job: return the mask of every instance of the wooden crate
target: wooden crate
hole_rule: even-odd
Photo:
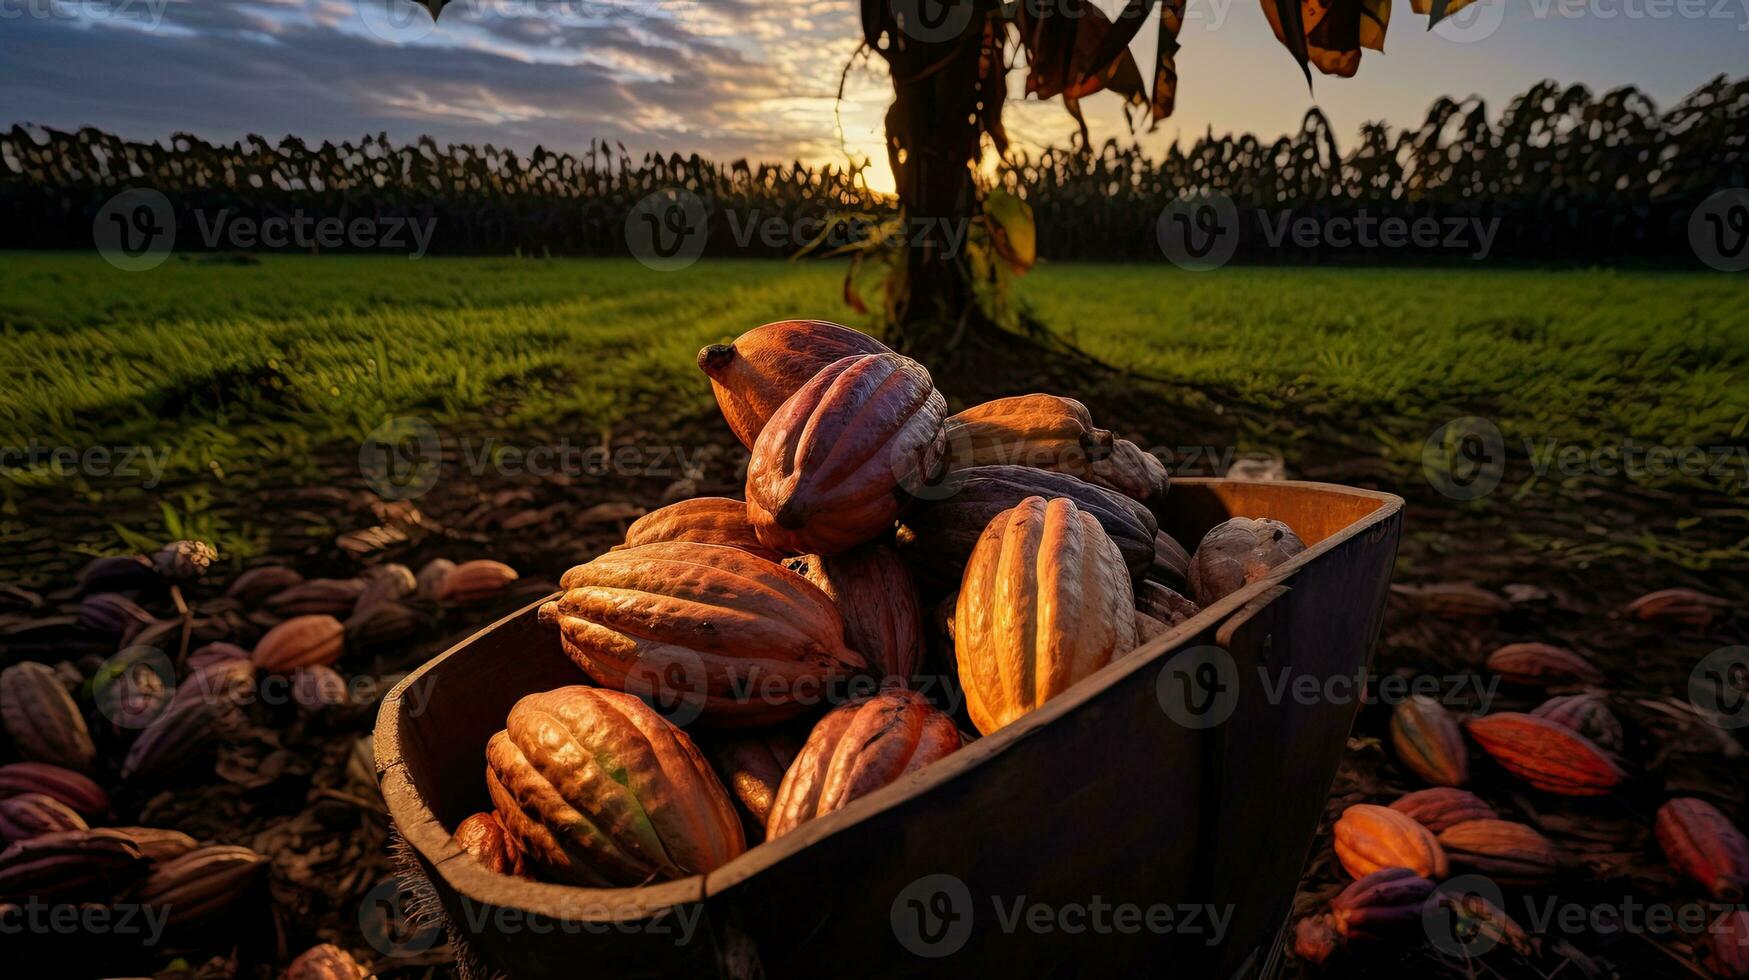
[[[585,679],[529,606],[476,633],[408,676],[382,703],[374,745],[384,798],[452,920],[476,952],[512,977],[765,975],[775,977],[995,974],[1010,977],[1085,975],[1161,965],[1184,977],[1261,976],[1274,971],[1285,918],[1358,705],[1338,699],[1278,697],[1282,678],[1360,677],[1378,634],[1400,528],[1401,500],[1393,495],[1320,484],[1186,479],[1174,481],[1166,530],[1192,547],[1208,528],[1231,516],[1273,517],[1291,524],[1308,545],[1301,555],[1021,719],[932,766],[745,854],[710,874],[634,888],[590,889],[493,876],[454,845],[449,835],[464,816],[487,808],[483,748],[518,697]],[[1224,677],[1226,694],[1191,702],[1207,715],[1175,708],[1186,683]],[[1177,909],[1211,907],[1229,917],[1218,941],[1205,915],[1188,924]],[[1100,904],[1137,908],[1136,923],[1106,912],[1107,931],[1091,931]],[[1049,910],[1048,929],[1009,918],[1017,904]]]

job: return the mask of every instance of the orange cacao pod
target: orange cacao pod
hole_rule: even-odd
[[[61,801],[41,793],[24,793],[0,799],[0,843],[27,839],[47,833],[88,829],[88,825],[78,813]]]
[[[975,548],[966,570],[954,617],[958,671],[971,721],[987,735],[1030,711],[1136,647],[1133,591],[1121,554],[1092,515],[1082,512],[1071,499],[1030,497],[992,519]]]
[[[231,845],[207,845],[157,865],[143,883],[137,895],[140,904],[165,908],[168,924],[175,926],[198,926],[219,919],[267,869],[270,859],[246,847]]]
[[[367,588],[367,583],[361,578],[346,579],[312,579],[287,588],[268,597],[263,604],[267,610],[286,618],[315,615],[324,615],[337,617],[350,615]]]
[[[436,597],[441,602],[458,605],[465,605],[487,601],[497,596],[519,577],[517,572],[502,562],[482,559],[464,562],[449,570],[438,587]]]
[[[499,817],[530,859],[558,880],[584,885],[630,885],[709,872],[741,853],[745,847],[740,821],[725,790],[689,737],[634,696],[617,691],[573,686],[525,696],[510,710],[506,729],[493,736],[487,748],[487,785]]]
[[[1749,980],[1749,910],[1739,908],[1723,913],[1708,929],[1709,956],[1706,961],[1708,969],[1725,980]]]
[[[1155,518],[1147,508],[1125,496],[1067,475],[1028,467],[990,466],[965,469],[950,476],[952,493],[944,497],[919,501],[904,518],[896,538],[901,550],[921,579],[946,588],[957,587],[973,550],[992,519],[1030,497],[1071,499],[1081,511],[1092,514],[1117,546],[1132,576],[1141,574],[1154,562],[1157,530]]]
[[[1510,683],[1533,687],[1566,687],[1603,684],[1606,678],[1588,659],[1573,651],[1545,643],[1530,642],[1510,644],[1499,648],[1487,657],[1486,668]]]
[[[1437,834],[1456,824],[1477,820],[1495,819],[1499,815],[1488,803],[1469,791],[1450,787],[1436,787],[1405,794],[1389,807],[1410,817]]]
[[[1428,783],[1438,786],[1461,786],[1468,782],[1468,751],[1457,723],[1448,710],[1435,699],[1422,695],[1413,695],[1398,704],[1393,711],[1390,723],[1391,742],[1396,753],[1405,766]]]
[[[257,644],[251,655],[252,664],[258,669],[272,673],[288,674],[300,667],[314,665],[328,665],[337,661],[342,653],[345,631],[343,623],[332,615],[315,614],[292,617],[270,629]]]
[[[1556,722],[1588,738],[1601,747],[1612,752],[1619,752],[1625,742],[1622,725],[1601,696],[1586,694],[1577,694],[1553,698],[1533,711],[1532,715]]]
[[[1200,608],[1195,603],[1168,587],[1151,580],[1144,580],[1136,586],[1137,609],[1170,627],[1178,625],[1200,612]]]
[[[95,760],[96,750],[84,718],[53,668],[37,662],[25,661],[0,670],[0,720],[19,754],[32,761],[52,764],[83,772],[90,771]]]
[[[195,839],[185,833],[167,829],[127,826],[110,828],[127,836],[135,842],[148,862],[154,865],[179,857],[192,851],[199,846]]]
[[[754,735],[725,741],[712,751],[711,756],[724,785],[740,806],[744,816],[743,825],[750,843],[763,839],[766,825],[783,778],[800,750],[800,745],[790,736],[779,733]]]
[[[1749,888],[1749,841],[1730,819],[1713,805],[1699,798],[1677,798],[1666,802],[1658,812],[1653,832],[1667,858],[1676,869],[1708,890],[1713,897],[1722,901],[1740,902]]]
[[[1091,483],[1117,491],[1152,508],[1162,505],[1168,493],[1169,475],[1165,466],[1157,456],[1143,450],[1135,443],[1126,439],[1115,439],[1109,456],[1089,463],[1086,478]]]
[[[1469,583],[1436,583],[1423,586],[1393,584],[1390,591],[1407,598],[1419,609],[1441,618],[1454,619],[1482,618],[1501,614],[1510,610],[1512,604],[1496,593]]]
[[[748,518],[746,503],[727,497],[706,496],[679,501],[642,516],[629,526],[623,548],[670,541],[685,541],[734,547],[773,561],[781,560],[781,555],[760,543]]]
[[[1322,967],[1342,946],[1342,938],[1336,929],[1333,917],[1327,914],[1304,917],[1296,923],[1294,931],[1293,950],[1296,957]]]
[[[1630,618],[1647,622],[1684,625],[1700,630],[1708,629],[1715,617],[1731,607],[1728,599],[1686,588],[1675,588],[1656,591],[1639,597],[1624,607],[1623,613]]]
[[[1200,606],[1205,607],[1263,577],[1271,570],[1304,550],[1304,543],[1287,524],[1275,520],[1235,517],[1215,526],[1203,537],[1190,561],[1188,578],[1193,597]]]
[[[782,781],[767,822],[767,840],[774,839],[815,818],[826,815],[957,750],[962,742],[953,721],[918,693],[897,688],[841,705],[824,716],[815,726]]]
[[[1088,410],[1077,400],[1047,394],[1034,394],[995,399],[946,418],[944,425],[951,469],[988,465],[1020,465],[1085,476],[1092,461],[1109,457],[1114,439],[1109,431],[1094,427]]]
[[[1398,867],[1410,869],[1420,876],[1440,880],[1448,875],[1448,859],[1435,836],[1418,822],[1397,811],[1370,804],[1357,804],[1346,809],[1334,826],[1335,853],[1340,863],[1352,877],[1359,879],[1385,868]]]
[[[49,796],[65,804],[83,816],[90,817],[109,811],[109,799],[104,790],[84,774],[53,764],[33,762],[19,762],[0,765],[0,798],[23,793],[38,793]]]
[[[10,844],[0,854],[0,901],[22,901],[30,898],[109,902],[148,870],[140,848],[128,836],[108,829],[87,829],[48,833]]]
[[[298,956],[280,976],[280,980],[366,980],[370,975],[368,970],[362,966],[346,951],[334,945],[325,943],[310,948]]]
[[[1537,789],[1564,796],[1605,796],[1625,779],[1625,773],[1610,755],[1586,738],[1555,722],[1523,713],[1501,712],[1466,720],[1464,730],[1506,771]]]
[[[1335,929],[1348,941],[1379,940],[1388,933],[1421,923],[1425,903],[1436,887],[1434,882],[1407,868],[1390,866],[1371,873],[1351,883],[1331,903],[1331,915]]]
[[[924,642],[919,597],[910,574],[893,549],[875,542],[829,557],[811,555],[791,560],[786,564],[833,599],[844,620],[846,643],[867,660],[870,671],[883,681],[909,686],[921,662]]]
[[[711,544],[664,542],[608,553],[566,572],[560,582],[565,594],[540,606],[541,621],[559,626],[565,652],[599,684],[667,700],[678,699],[713,724],[749,726],[778,721],[806,710],[803,701],[829,680],[865,668],[865,660],[846,645],[843,619],[829,596],[792,570],[737,549]]]
[[[1438,834],[1438,839],[1452,864],[1484,875],[1503,885],[1535,885],[1550,881],[1559,872],[1561,857],[1555,845],[1534,829],[1522,823],[1496,819],[1479,819],[1450,826]]]
[[[455,843],[490,870],[498,874],[532,878],[528,871],[521,846],[508,832],[496,812],[471,814],[459,824],[453,836]]]
[[[815,320],[788,320],[770,323],[744,333],[731,344],[712,344],[700,350],[696,362],[710,379],[719,406],[734,435],[751,450],[764,427],[782,404],[822,369],[851,355],[891,353],[890,348],[865,334],[834,323]]]
[[[749,518],[761,543],[785,554],[836,554],[871,539],[888,529],[908,499],[907,491],[921,488],[939,474],[943,453],[945,402],[921,364],[896,354],[850,356],[825,367],[779,407],[759,436],[748,465],[746,492]]]

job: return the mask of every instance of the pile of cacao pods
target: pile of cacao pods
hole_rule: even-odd
[[[1487,656],[1484,668],[1507,686],[1547,699],[1528,712],[1499,711],[1461,717],[1432,697],[1413,695],[1393,706],[1388,741],[1399,765],[1427,788],[1409,792],[1386,804],[1364,803],[1347,806],[1333,825],[1334,859],[1353,882],[1295,926],[1294,949],[1299,957],[1320,966],[1346,948],[1422,942],[1428,915],[1447,915],[1465,934],[1531,957],[1542,945],[1509,911],[1468,887],[1440,889],[1440,883],[1454,875],[1477,876],[1500,894],[1549,888],[1574,878],[1610,872],[1564,850],[1530,822],[1564,806],[1615,796],[1631,782],[1633,767],[1623,759],[1625,728],[1613,709],[1607,675],[1588,658],[1573,650],[1544,642],[1518,642],[1500,647]],[[1740,905],[1749,887],[1749,838],[1712,802],[1689,796],[1672,796],[1656,808],[1651,835],[1669,868],[1696,889],[1699,903],[1716,903],[1705,935],[1698,938],[1706,968],[1726,980],[1749,979],[1749,912]],[[1472,791],[1472,745],[1486,761],[1506,803],[1526,812],[1517,818]]]
[[[849,328],[817,320],[765,325],[698,355],[729,428],[750,451],[743,500],[717,496],[683,500],[642,516],[614,549],[563,574],[560,593],[538,611],[581,671],[576,685],[526,694],[486,748],[486,785],[493,810],[469,816],[455,831],[456,844],[496,872],[592,886],[627,886],[701,873],[947,757],[971,739],[996,732],[1304,550],[1294,530],[1277,521],[1239,517],[1210,530],[1192,556],[1158,526],[1169,478],[1159,459],[1102,428],[1079,401],[1046,393],[1003,398],[952,414],[924,366]],[[918,682],[925,676],[947,678],[939,702]],[[951,713],[962,699],[969,733]]]

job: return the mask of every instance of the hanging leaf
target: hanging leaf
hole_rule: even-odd
[[[1391,0],[1363,0],[1361,7],[1360,42],[1364,47],[1379,51],[1384,51],[1384,43],[1390,17]]]
[[[995,252],[1019,274],[1031,268],[1036,261],[1036,231],[1032,209],[1023,199],[999,187],[990,191],[983,204],[984,220]]]
[[[1308,63],[1315,66],[1322,74],[1352,77],[1358,70],[1361,52],[1361,10],[1368,0],[1263,0],[1263,9],[1277,37],[1301,62],[1303,70]],[[1298,13],[1301,23],[1300,48],[1296,50],[1286,18],[1289,11]]]
[[[1475,0],[1411,0],[1411,7],[1415,13],[1429,16],[1428,28],[1430,30],[1447,17],[1470,5]]]
[[[1263,9],[1279,41],[1287,48],[1301,68],[1309,87],[1312,81],[1308,64],[1309,60],[1308,49],[1301,4],[1298,0],[1262,0]]]

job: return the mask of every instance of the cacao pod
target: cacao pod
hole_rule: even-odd
[[[9,842],[32,838],[46,833],[88,829],[88,824],[78,813],[61,801],[40,793],[23,793],[0,799],[0,841]]]
[[[127,836],[135,842],[148,862],[155,865],[179,857],[192,851],[198,846],[198,842],[188,834],[168,829],[128,826],[109,828]]]
[[[250,656],[255,668],[272,673],[290,673],[299,667],[332,664],[338,660],[342,652],[345,635],[344,625],[332,615],[314,614],[293,617],[272,628],[261,639]]]
[[[892,549],[882,544],[871,543],[831,557],[808,555],[785,564],[824,592],[835,603],[844,621],[846,644],[866,659],[871,672],[883,682],[910,686],[922,659],[924,642],[918,593],[909,572]]]
[[[384,599],[359,608],[343,625],[346,642],[361,649],[397,642],[415,634],[422,624],[421,616],[414,610],[401,602]]]
[[[84,718],[54,669],[44,664],[28,661],[15,664],[0,671],[0,720],[19,754],[28,760],[56,765],[83,772],[92,771],[96,750]]]
[[[103,789],[86,775],[73,770],[51,764],[35,762],[19,762],[0,765],[0,798],[25,793],[38,793],[49,796],[65,804],[85,817],[99,816],[109,811],[109,799]]]
[[[1397,811],[1370,804],[1357,804],[1347,808],[1334,826],[1335,854],[1345,870],[1357,880],[1385,868],[1398,867],[1410,869],[1420,876],[1437,880],[1445,878],[1449,869],[1447,857],[1433,833],[1411,818]]]
[[[1675,588],[1652,592],[1638,598],[1624,607],[1623,613],[1630,618],[1647,622],[1683,625],[1703,631],[1709,628],[1715,617],[1731,608],[1729,600],[1688,588]]]
[[[1168,587],[1151,580],[1144,580],[1136,586],[1137,609],[1170,627],[1179,625],[1201,611],[1197,605]]]
[[[1529,642],[1511,644],[1498,648],[1487,658],[1486,668],[1508,682],[1529,687],[1567,687],[1603,684],[1607,678],[1588,660],[1574,651],[1544,643]]]
[[[315,711],[327,707],[344,704],[350,699],[346,680],[332,668],[322,665],[311,665],[298,668],[292,673],[291,692],[293,701],[307,710]]]
[[[1153,509],[1163,506],[1169,487],[1169,472],[1158,457],[1141,449],[1136,443],[1126,439],[1115,439],[1109,456],[1089,464],[1086,478],[1089,482],[1121,493]]]
[[[1708,932],[1709,955],[1706,961],[1708,969],[1725,980],[1749,980],[1749,910],[1739,908],[1724,913],[1710,925]]]
[[[1524,929],[1503,910],[1480,894],[1439,892],[1434,900],[1440,906],[1450,910],[1455,920],[1448,927],[1453,935],[1470,937],[1470,941],[1505,946],[1528,958],[1537,953],[1537,942],[1531,939]]]
[[[845,358],[826,367],[779,407],[759,436],[748,465],[746,492],[749,519],[763,545],[783,553],[833,555],[870,540],[889,528],[908,500],[907,491],[920,489],[938,476],[943,459],[945,402],[921,364],[896,354],[871,354]]]
[[[1335,928],[1333,916],[1327,914],[1304,917],[1296,923],[1294,931],[1293,950],[1296,956],[1317,966],[1322,966],[1342,947],[1342,938]]]
[[[421,598],[435,601],[444,580],[450,572],[456,567],[455,563],[447,559],[434,559],[423,566],[416,575],[417,595]]]
[[[303,582],[303,576],[292,568],[275,565],[265,565],[246,570],[228,585],[225,595],[246,604],[255,604],[270,596],[284,591]]]
[[[1556,722],[1588,738],[1601,747],[1612,752],[1619,752],[1624,745],[1625,737],[1621,724],[1602,697],[1588,694],[1578,694],[1553,698],[1533,711],[1532,715]]]
[[[417,592],[417,580],[411,569],[400,563],[386,563],[366,569],[359,577],[367,583],[365,589],[355,605],[355,612],[365,610],[378,603],[387,602],[398,603]]]
[[[531,860],[556,879],[583,885],[630,885],[709,872],[743,852],[746,843],[732,801],[689,736],[639,700],[622,692],[572,685],[523,697],[509,712],[506,729],[493,736],[487,748],[487,786],[502,822]]]
[[[210,923],[222,917],[268,869],[270,859],[246,847],[231,845],[207,845],[157,865],[143,883],[136,897],[139,904],[163,909],[168,925],[180,927],[194,927]]]
[[[1393,584],[1390,591],[1408,598],[1417,609],[1442,618],[1453,619],[1483,618],[1502,614],[1510,610],[1512,604],[1499,595],[1470,583],[1438,583],[1424,586]]]
[[[346,951],[332,944],[325,943],[310,948],[298,956],[280,976],[280,980],[366,980],[371,974]]]
[[[1605,796],[1625,779],[1625,773],[1609,754],[1584,737],[1555,722],[1521,713],[1500,712],[1466,720],[1464,728],[1471,738],[1508,773],[1543,791],[1566,796]]]
[[[746,503],[731,498],[708,496],[679,501],[645,515],[630,525],[622,548],[669,541],[686,541],[735,547],[772,561],[781,560],[782,555],[760,543],[748,518]]]
[[[1304,543],[1287,524],[1272,519],[1235,517],[1215,526],[1203,538],[1191,559],[1188,575],[1188,583],[1195,601],[1204,609],[1222,598],[1266,576],[1270,571],[1304,550]]]
[[[1189,589],[1189,569],[1191,556],[1176,540],[1164,531],[1157,531],[1154,537],[1153,559],[1146,572],[1147,576],[1177,591]]]
[[[889,690],[841,705],[826,714],[816,725],[783,778],[767,822],[766,840],[776,839],[808,821],[843,808],[847,804],[959,750],[962,740],[952,720],[914,690]]]
[[[1408,793],[1391,804],[1390,808],[1410,817],[1437,834],[1454,825],[1475,820],[1495,819],[1499,816],[1492,806],[1471,792],[1451,787],[1436,787]]]
[[[219,642],[208,644],[193,651],[188,657],[187,666],[190,671],[202,669],[213,664],[229,660],[238,660],[252,663],[250,651],[232,643]]]
[[[807,708],[799,700],[819,693],[827,681],[865,668],[865,660],[845,644],[843,619],[830,598],[805,579],[781,565],[727,546],[684,542],[663,542],[608,553],[568,571],[560,581],[565,594],[540,606],[540,621],[558,625],[566,654],[599,684],[668,701],[679,700],[714,725],[760,725],[792,717]]]
[[[1534,829],[1522,823],[1496,819],[1480,819],[1457,824],[1439,832],[1438,840],[1452,864],[1485,875],[1500,884],[1524,886],[1546,883],[1555,877],[1560,868],[1561,856],[1555,845]]]
[[[463,605],[485,602],[496,597],[518,578],[517,572],[505,563],[491,560],[474,560],[459,564],[446,575],[437,590],[437,600],[448,604]]]
[[[741,807],[745,818],[743,822],[749,844],[764,838],[766,825],[783,778],[798,754],[800,746],[793,738],[781,733],[753,735],[724,742],[710,753],[725,787]]]
[[[944,423],[950,469],[961,469],[986,465],[1021,465],[1067,473],[1085,477],[1092,462],[1110,456],[1113,440],[1110,431],[1094,427],[1088,410],[1078,401],[1049,394],[1033,394],[995,399],[948,417]]]
[[[276,615],[287,618],[315,615],[338,617],[350,615],[367,588],[367,582],[358,578],[346,579],[312,579],[287,588],[268,597],[263,606]]]
[[[172,695],[176,677],[170,659],[157,649],[143,646],[132,646],[111,657],[93,672],[90,687],[92,698],[99,712],[120,730],[135,730],[143,728],[161,711]]]
[[[959,674],[970,719],[986,735],[1017,719],[1136,647],[1134,612],[1135,598],[1121,554],[1093,516],[1080,511],[1071,499],[1031,497],[993,518],[976,546],[967,567],[955,614],[955,640]]]
[[[129,885],[147,872],[147,865],[138,846],[128,836],[108,829],[87,829],[48,833],[12,843],[0,852],[0,901],[21,901],[26,899],[110,902]]]
[[[992,466],[961,470],[950,477],[957,489],[951,496],[919,501],[905,517],[896,537],[901,551],[921,579],[945,588],[957,587],[975,545],[994,517],[1031,497],[1072,499],[1080,510],[1095,517],[1119,549],[1132,576],[1149,569],[1155,557],[1157,527],[1153,513],[1131,499],[1064,474],[1024,467]]]
[[[1346,939],[1352,941],[1382,940],[1387,934],[1421,923],[1425,904],[1436,888],[1436,883],[1407,868],[1389,866],[1351,882],[1331,903],[1331,915],[1335,929]]]
[[[182,619],[167,619],[156,621],[130,634],[124,642],[132,647],[153,648],[161,651],[174,652],[180,649],[180,639],[185,625]]]
[[[79,605],[79,623],[85,628],[101,634],[128,638],[156,621],[155,617],[137,603],[125,596],[113,593],[94,593],[86,596]]]
[[[520,845],[512,838],[495,812],[472,814],[459,824],[453,836],[455,843],[487,868],[497,874],[531,878]]]
[[[78,594],[83,595],[95,592],[115,592],[127,590],[147,589],[159,584],[151,560],[142,554],[122,556],[102,557],[89,561],[77,575]]]
[[[1139,610],[1135,613],[1135,623],[1138,647],[1157,637],[1165,634],[1170,631],[1170,627],[1165,623]]]
[[[819,320],[789,320],[770,323],[744,333],[731,344],[713,344],[700,350],[696,363],[710,379],[720,410],[733,432],[745,447],[752,449],[766,424],[787,399],[827,366],[852,355],[891,353],[890,349],[878,341],[848,327]]]
[[[240,701],[253,688],[254,670],[250,664],[239,661],[224,661],[190,674],[164,710],[143,730],[130,747],[120,772],[124,779],[149,779],[169,774],[199,755],[215,741],[235,732],[241,724]]]
[[[1697,798],[1676,798],[1665,803],[1658,812],[1653,833],[1673,867],[1706,889],[1716,899],[1729,902],[1742,902],[1749,885],[1749,840],[1727,816],[1710,803]]]
[[[153,555],[152,562],[159,575],[170,582],[189,582],[205,574],[212,563],[218,556],[216,550],[207,542],[191,540],[182,540],[168,544]]]
[[[1457,723],[1448,710],[1435,699],[1422,695],[1413,695],[1398,704],[1393,712],[1390,724],[1391,741],[1396,753],[1405,766],[1428,783],[1438,786],[1461,786],[1468,782],[1468,751]]]

